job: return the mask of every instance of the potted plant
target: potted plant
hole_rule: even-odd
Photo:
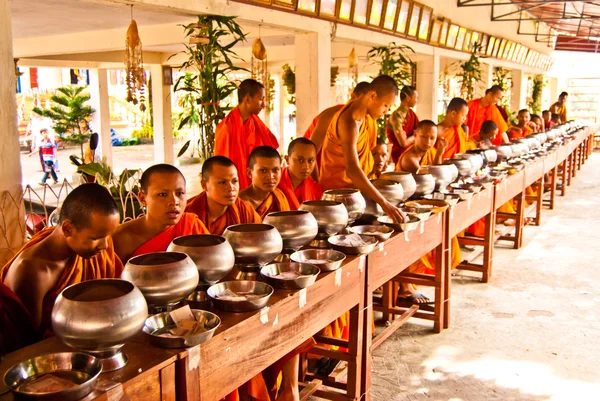
[[[457,77],[461,84],[461,95],[467,102],[473,100],[476,87],[478,83],[482,82],[482,75],[479,52],[480,54],[481,45],[475,44],[472,49],[470,58],[465,62],[460,64],[460,72]]]
[[[542,74],[538,74],[533,77],[531,87],[531,96],[527,104],[533,114],[540,114],[542,110],[541,111],[541,106],[542,92],[544,84],[544,78]]]

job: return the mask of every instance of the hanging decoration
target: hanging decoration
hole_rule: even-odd
[[[259,26],[259,37],[254,40],[252,45],[251,66],[251,74],[252,78],[261,83],[262,83],[265,88],[265,93],[269,94],[270,90],[270,86],[269,73],[267,65],[267,51],[261,39],[260,30],[260,24]]]
[[[126,57],[125,61],[126,69],[127,101],[135,105],[139,104],[140,111],[145,111],[146,107],[145,103],[146,79],[143,63],[142,50],[142,43],[139,35],[136,21],[133,18],[132,5],[131,10],[131,22],[127,31],[126,42]]]
[[[355,48],[353,47],[348,57],[348,66],[349,76],[352,81],[355,84],[352,86],[356,86],[358,83],[358,57],[356,53]]]

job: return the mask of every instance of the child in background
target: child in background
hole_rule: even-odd
[[[47,129],[41,129],[40,132],[42,136],[39,146],[44,162],[46,166],[46,170],[40,183],[42,186],[46,185],[46,181],[51,174],[54,181],[54,185],[58,183],[58,178],[55,170],[56,156],[56,144],[49,138]]]

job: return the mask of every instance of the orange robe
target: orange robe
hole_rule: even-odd
[[[37,331],[33,323],[29,312],[20,300],[9,287],[0,282],[0,354],[6,354],[12,352],[41,340],[41,336],[37,335]]]
[[[420,164],[422,166],[430,165],[434,163],[436,154],[437,153],[435,147],[430,147],[421,159]],[[405,155],[414,148],[414,144],[406,148],[403,152],[399,157],[394,171],[405,171],[401,166],[402,159]]]
[[[558,114],[562,123],[565,123],[569,121],[567,115],[567,110],[565,102],[561,105],[557,102],[550,107],[550,111],[551,110],[555,109],[555,113]]]
[[[391,151],[392,160],[396,163],[407,148],[402,147],[399,143],[389,123],[390,119],[388,119],[388,123],[386,127],[386,135],[389,141],[392,145],[392,153]],[[402,127],[406,134],[407,139],[413,135],[419,120],[416,114],[413,110],[409,108],[406,113],[403,120],[403,125]],[[400,110],[396,109],[393,114],[400,115]]]
[[[60,275],[54,287],[45,295],[42,305],[42,317],[39,334],[45,335],[51,334],[51,313],[57,296],[68,286],[84,281],[105,278],[120,278],[123,269],[123,265],[121,261],[114,251],[112,238],[108,236],[108,247],[97,255],[91,258],[87,259],[77,255],[71,259]],[[23,251],[39,243],[50,235],[56,227],[49,227],[33,236],[0,271],[0,275],[1,281],[4,281],[12,264]]]
[[[303,137],[307,139],[311,139],[312,135],[312,134],[318,123],[320,117],[321,117],[322,113],[321,113],[316,117],[314,118],[311,124],[303,136]],[[321,156],[321,150],[319,150],[316,160],[317,160],[317,167],[316,165],[317,176],[318,176],[320,172]],[[338,108],[338,110],[342,108],[345,104],[338,104],[340,105],[332,106]]]
[[[226,228],[232,225],[252,223],[261,223],[262,219],[260,217],[248,202],[238,197],[233,205],[228,207],[225,213],[211,223],[209,212],[207,194],[204,192],[189,200],[187,204],[186,211],[187,212],[196,214],[211,234],[218,235],[222,235]]]
[[[248,159],[251,151],[257,147],[265,145],[277,149],[279,145],[276,138],[265,124],[260,119],[257,115],[252,115],[243,123],[240,112],[237,106],[220,122],[216,128],[215,137],[215,145],[214,154],[225,156],[232,160],[235,164],[238,171],[240,190],[244,189],[250,185],[250,180],[246,174]]]
[[[293,186],[288,167],[283,169],[280,182],[279,182],[278,187],[286,196],[292,210],[296,210],[304,201],[315,200],[321,199],[323,191],[319,184],[314,181],[311,177],[305,178],[295,190]],[[298,207],[294,207],[295,204],[298,204]]]
[[[178,223],[168,228],[153,238],[144,243],[135,250],[131,256],[132,257],[148,253],[159,252],[166,251],[171,242],[176,238],[181,236],[199,234],[208,234],[208,231],[200,219],[194,213],[183,213],[183,214]]]
[[[289,202],[283,191],[277,188],[275,188],[259,206],[256,211],[263,220],[268,214],[273,212],[288,211],[292,210]],[[296,205],[295,210],[297,210],[300,205]]]
[[[346,174],[346,167],[340,139],[337,132],[337,123],[340,116],[352,103],[349,103],[336,113],[329,126],[322,149],[321,162],[321,171],[319,183],[324,190],[346,188],[353,188],[354,184]],[[356,150],[361,168],[366,175],[369,175],[373,169],[374,160],[370,150],[376,145],[377,135],[375,121],[367,114],[361,126],[356,145]]]
[[[498,127],[498,134],[497,138],[502,136],[499,135],[507,131],[508,127],[506,122],[498,109],[497,105],[489,105],[485,107],[481,106],[481,99],[475,99],[468,103],[468,111],[466,124],[469,129],[469,137],[479,137],[479,132],[483,123],[488,120],[494,121]]]
[[[507,134],[510,140],[515,140],[519,139],[524,138],[530,135],[533,131],[530,127],[526,126],[522,128],[520,127],[512,127],[508,129]]]
[[[455,126],[448,129],[441,135],[446,139],[448,143],[443,155],[442,160],[453,158],[456,154],[460,153],[464,153],[467,151],[467,147],[468,137],[464,130],[459,126]]]

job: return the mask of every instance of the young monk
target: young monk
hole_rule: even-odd
[[[422,165],[441,164],[445,149],[448,143],[444,137],[437,140],[438,133],[436,124],[430,120],[423,120],[416,126],[414,137],[414,143],[405,150],[400,157],[396,166],[396,171],[402,171],[416,173]]]
[[[551,115],[551,120],[552,126],[554,126],[562,124],[563,122],[559,114],[553,113]]]
[[[236,224],[259,223],[263,221],[253,208],[251,204],[238,197],[239,191],[239,181],[237,168],[231,160],[223,156],[215,156],[208,159],[203,163],[201,175],[201,184],[203,192],[188,201],[185,211],[196,214],[211,234],[222,235],[227,227]]]
[[[467,145],[467,150],[482,149],[489,149],[493,147],[492,140],[497,136],[498,132],[498,128],[496,124],[490,120],[486,120],[482,125],[478,138],[469,138]]]
[[[97,184],[82,184],[69,193],[61,206],[58,226],[48,228],[36,234],[0,271],[1,281],[17,295],[29,312],[34,326],[40,335],[51,333],[51,314],[56,298],[65,287],[87,280],[120,277],[123,265],[114,251],[111,236],[119,226],[120,216],[116,203],[110,193],[103,187]]]
[[[418,99],[418,93],[414,87],[410,86],[404,86],[400,93],[401,105],[391,115],[388,120],[386,130],[387,139],[392,143],[392,159],[394,163],[397,163],[400,156],[406,148],[413,144],[415,140],[413,134],[419,121],[418,117],[412,108],[416,106]]]
[[[268,213],[283,211],[297,210],[299,205],[294,198],[291,205],[284,192],[277,188],[281,178],[281,157],[275,148],[267,146],[261,146],[251,151],[247,169],[247,174],[251,182],[250,186],[240,192],[240,198],[249,202],[263,220]]]
[[[551,117],[552,115],[549,110],[544,110],[542,113],[543,123],[544,121],[544,127],[547,129],[552,129],[555,124],[551,121]]]
[[[510,140],[514,140],[524,138],[528,136],[532,133],[537,129],[536,125],[530,122],[531,117],[529,111],[526,109],[521,109],[518,113],[517,118],[518,122],[516,126],[512,126],[508,129],[507,134]]]
[[[373,80],[369,86],[368,92],[360,98],[346,105],[338,111],[332,120],[327,132],[322,151],[321,162],[321,174],[319,182],[324,190],[343,188],[356,188],[379,204],[384,212],[395,221],[403,221],[404,217],[400,209],[386,200],[370,182],[367,176],[373,169],[374,160],[370,150],[376,145],[376,133],[375,120],[387,112],[397,97],[398,88],[394,80],[386,75],[381,75]]]
[[[115,251],[124,263],[132,257],[147,253],[166,251],[171,241],[179,236],[208,233],[207,229],[195,214],[184,212],[186,205],[186,181],[182,174],[176,167],[166,164],[157,164],[146,169],[142,175],[140,182],[141,190],[139,196],[140,201],[146,209],[146,214],[121,225],[113,236],[115,243]]]
[[[496,147],[502,143],[508,143],[508,137],[504,135],[508,127],[496,104],[503,98],[503,92],[501,86],[495,85],[486,91],[484,97],[469,102],[468,107],[468,113],[466,123],[469,128],[469,136],[472,137],[478,135],[484,121],[491,120],[495,122],[499,129],[500,135],[492,141]]]
[[[249,155],[253,148],[265,145],[278,148],[278,142],[276,138],[258,116],[265,105],[266,92],[263,85],[252,79],[245,79],[238,88],[238,106],[231,111],[217,126],[215,134],[215,155],[222,155],[233,161],[240,171],[245,172]],[[245,189],[250,183],[249,178],[242,174],[239,178],[240,189]]]
[[[465,100],[458,98],[453,98],[449,103],[446,110],[446,114],[443,121],[438,126],[438,137],[445,139],[447,143],[442,156],[442,160],[445,160],[454,157],[455,154],[466,152],[468,139],[467,135],[463,130],[461,126],[465,119],[469,109]]]
[[[564,123],[568,122],[567,111],[566,103],[568,98],[568,93],[563,91],[559,96],[558,100],[549,108],[549,112],[553,114],[557,114],[559,117],[561,122]]]
[[[371,172],[368,177],[370,179],[375,179],[379,178],[382,173],[386,171],[389,159],[389,153],[387,144],[382,139],[378,139],[375,147],[370,151],[373,157],[374,163],[373,168]]]
[[[301,204],[305,201],[310,200],[318,200],[322,198],[323,191],[319,184],[312,179],[311,175],[316,166],[317,153],[315,144],[311,140],[304,138],[296,138],[288,145],[288,153],[285,157],[288,167],[283,168],[278,188],[284,192],[290,204]]]
[[[545,131],[543,119],[538,115],[536,114],[531,114],[531,123],[535,124],[535,128],[534,133],[538,133],[543,132]]]

